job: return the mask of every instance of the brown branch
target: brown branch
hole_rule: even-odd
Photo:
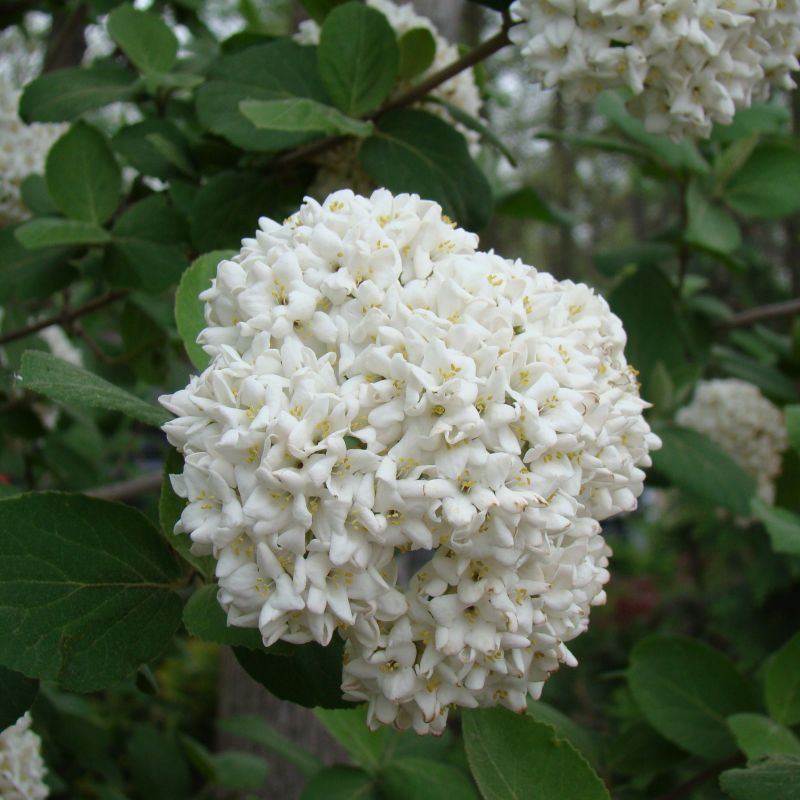
[[[160,471],[124,481],[86,490],[83,494],[100,499],[119,501],[130,499],[159,488],[162,481],[162,475]]]
[[[44,73],[80,65],[86,50],[85,28],[88,22],[88,6],[84,3],[80,3],[71,11],[63,10],[56,12],[53,16],[52,26],[47,45],[43,68]]]
[[[377,119],[386,112],[413,104],[427,96],[431,91],[463,71],[472,67],[509,44],[508,31],[512,22],[507,18],[500,31],[496,34],[441,70],[431,74],[428,78],[393,98],[375,111],[363,118],[370,121]],[[272,163],[276,166],[285,166],[307,160],[329,149],[346,140],[346,136],[331,136],[311,143],[305,146],[277,157]]]
[[[127,291],[116,290],[107,293],[71,310],[65,310],[60,313],[33,323],[0,336],[0,346],[34,334],[52,325],[67,325],[74,320],[100,309],[127,296]]]
[[[749,309],[736,314],[720,322],[720,328],[729,329],[748,326],[762,321],[800,314],[800,297],[791,300]]]
[[[659,795],[655,800],[680,800],[689,796],[699,787],[726,769],[732,768],[744,763],[744,758],[740,753],[736,755],[723,759],[712,764],[698,773],[690,779],[671,790]]]

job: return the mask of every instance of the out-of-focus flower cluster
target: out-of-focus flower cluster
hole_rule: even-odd
[[[512,28],[509,34],[546,87],[558,87],[568,100],[587,99],[604,89],[627,86],[634,95],[630,105],[651,132],[707,137],[714,122],[729,124],[736,110],[768,96],[771,85],[787,88],[795,87],[790,73],[800,68],[800,0],[668,0],[648,2],[625,0],[516,0],[510,9],[513,17],[523,23]]]
[[[27,713],[14,724],[0,733],[0,797],[4,800],[43,800],[49,796],[49,790],[44,780],[46,770],[41,754],[41,741],[38,735],[30,730],[31,716]]]
[[[775,491],[774,482],[781,472],[782,456],[788,445],[785,419],[781,410],[761,394],[760,390],[752,384],[736,379],[718,379],[701,382],[697,387],[691,403],[678,411],[676,418],[678,424],[704,433],[737,462],[757,482],[758,496],[766,502],[773,503]]]
[[[20,94],[8,81],[0,79],[0,225],[21,221],[30,215],[21,198],[20,187],[24,178],[31,174],[41,174],[44,170],[46,155],[53,143],[64,133],[68,126],[64,124],[36,123],[26,125],[19,117],[17,111]]]
[[[310,192],[314,197],[323,198],[333,191],[346,187],[368,194],[374,187],[373,181],[363,172],[357,160],[358,142],[348,143],[320,155],[318,162],[320,167],[315,183]],[[425,29],[433,36],[436,46],[434,59],[430,67],[421,75],[414,78],[417,82],[459,59],[458,46],[449,42],[441,35],[431,20],[416,13],[410,4],[399,5],[391,0],[367,0],[367,4],[384,15],[399,38],[413,29]],[[461,72],[432,91],[431,96],[444,100],[473,117],[478,117],[483,106],[472,69]],[[425,102],[424,108],[446,120],[464,135],[474,154],[479,146],[479,134],[454,120],[443,106]],[[314,20],[306,20],[300,24],[295,40],[302,44],[319,44],[320,28]],[[402,90],[408,86],[401,85],[398,89]]]
[[[233,259],[221,262],[212,288],[204,292],[207,326],[198,339],[212,359],[209,368],[162,402],[177,418],[164,425],[169,439],[186,457],[183,475],[173,476],[174,490],[188,501],[176,531],[190,533],[195,553],[215,556],[220,600],[232,625],[258,627],[267,646],[275,641],[328,643],[337,629],[346,640],[343,688],[346,698],[369,701],[369,723],[413,727],[419,732],[442,731],[449,707],[504,704],[520,711],[559,665],[576,663],[566,644],[587,628],[590,606],[604,603],[609,549],[600,534],[600,520],[636,507],[651,449],[659,444],[644,419],[635,372],[624,358],[625,335],[619,320],[591,289],[477,249],[478,237],[457,227],[435,203],[378,189],[369,199],[344,190],[319,203],[310,199],[282,224],[262,217],[259,230]],[[405,587],[398,580],[398,564],[408,551],[423,551],[429,558]]]

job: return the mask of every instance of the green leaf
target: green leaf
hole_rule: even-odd
[[[627,776],[646,778],[670,770],[682,761],[686,760],[687,756],[684,752],[658,734],[651,726],[643,722],[636,722],[619,733],[608,745],[608,767],[612,772]]]
[[[793,147],[777,144],[762,144],[757,147],[747,161],[732,177],[725,188],[724,199],[735,210],[744,215],[770,219],[778,218],[800,211],[800,197],[795,189],[800,182],[800,152]]]
[[[676,249],[674,245],[666,242],[644,241],[637,244],[605,250],[595,251],[593,255],[596,268],[603,274],[607,276],[613,276],[619,273],[626,267],[632,265],[643,267],[650,267],[670,260],[676,256]]]
[[[23,201],[29,210],[36,216],[50,216],[58,214],[58,209],[53,202],[47,190],[46,182],[43,175],[33,174],[29,174],[22,182],[20,186],[20,190]]]
[[[279,220],[296,210],[302,198],[302,192],[295,193],[293,186],[285,187],[276,182],[276,177],[257,174],[253,171],[245,172],[226,171],[215,176],[202,187],[195,197],[191,214],[191,229],[192,239],[197,249],[201,252],[223,249],[234,249],[238,252],[243,237],[252,237],[258,228],[258,219],[265,215]]]
[[[729,727],[736,739],[738,746],[750,762],[767,755],[782,753],[800,755],[800,740],[791,730],[761,714],[749,713],[731,715],[727,721]]]
[[[311,776],[324,767],[322,761],[314,755],[308,752],[280,733],[262,717],[255,714],[245,714],[228,717],[219,721],[218,728],[232,735],[248,739],[267,748],[298,768],[304,775]]]
[[[149,800],[179,800],[189,797],[191,788],[191,774],[183,753],[174,738],[161,732],[150,725],[139,723],[133,725],[126,747],[126,755],[138,796],[145,797]]]
[[[599,95],[596,104],[596,110],[625,135],[644,148],[649,157],[674,170],[687,171],[703,174],[710,172],[710,168],[691,139],[686,139],[676,142],[667,137],[655,135],[647,132],[642,121],[628,112],[625,106],[625,99],[622,93],[606,90]]]
[[[629,684],[634,697],[646,720],[664,737],[690,753],[711,760],[724,758],[736,751],[736,745],[724,721],[727,717],[738,712],[752,710],[754,702],[750,688],[727,657],[703,643],[690,639],[652,636],[641,640],[633,650],[628,674]]]
[[[754,498],[751,505],[753,512],[765,526],[770,539],[772,550],[777,553],[785,553],[791,555],[800,555],[800,515],[787,509],[772,507],[758,498]]]
[[[434,61],[437,47],[435,38],[428,28],[420,27],[408,30],[400,36],[398,41],[399,51],[399,77],[404,80],[409,80],[423,74],[430,68]]]
[[[797,800],[798,795],[797,790],[800,783],[800,757],[785,755],[775,755],[767,758],[745,769],[736,769],[723,772],[719,781],[721,787],[726,794],[734,800]]]
[[[790,446],[800,454],[800,405],[789,405],[784,408],[784,413],[786,421],[788,441]]]
[[[205,369],[210,361],[209,356],[197,342],[198,335],[206,326],[204,311],[204,304],[199,298],[200,293],[211,287],[212,280],[216,275],[218,266],[222,261],[231,258],[236,252],[232,250],[216,250],[198,257],[182,275],[175,296],[175,320],[187,353],[193,365],[199,370]]]
[[[441,763],[428,758],[398,757],[390,760],[382,770],[380,776],[380,791],[387,800],[406,800],[410,798],[417,800],[477,800],[479,796],[472,783],[464,772],[452,765]]]
[[[333,9],[347,0],[300,0],[301,5],[311,19],[318,23],[322,23],[327,15]]]
[[[239,106],[242,100],[276,100],[306,97],[324,103],[329,100],[317,69],[316,55],[313,48],[303,47],[287,39],[281,39],[263,45],[253,46],[229,55],[224,55],[212,66],[207,80],[196,92],[197,113],[201,124],[214,133],[223,136],[234,145],[250,151],[272,151],[294,147],[314,137],[304,132],[295,132],[260,130],[240,112]]]
[[[349,2],[335,8],[327,15],[321,29],[318,50],[319,72],[331,98],[336,106],[351,116],[361,116],[378,107],[389,94],[398,76],[399,50],[396,36],[386,17],[377,10],[357,2]]]
[[[101,689],[131,674],[141,665],[158,656],[170,641],[180,621],[181,599],[171,588],[181,574],[171,553],[144,514],[130,507],[84,496],[46,492],[28,494],[0,501],[0,625],[4,633],[0,640],[0,663],[27,675],[57,682],[66,690],[83,692]]]
[[[608,800],[609,795],[601,780],[581,755],[565,740],[560,738],[552,727],[525,715],[521,716],[501,707],[491,709],[465,711],[462,716],[465,748],[471,772],[485,800],[577,800]]]
[[[78,220],[72,220],[55,217],[39,217],[21,225],[14,233],[17,240],[26,248],[30,250],[37,250],[51,247],[85,245],[104,244],[110,241],[110,236],[106,230],[95,223]]]
[[[124,305],[119,321],[119,329],[122,339],[124,353],[129,365],[140,379],[149,384],[159,384],[165,382],[168,366],[167,359],[168,351],[163,345],[170,338],[167,330],[139,303],[128,300]]]
[[[554,728],[559,737],[564,739],[571,744],[595,767],[599,762],[599,749],[593,733],[588,729],[580,726],[564,713],[544,702],[529,700],[528,705],[528,714],[535,720],[549,725]]]
[[[164,195],[151,195],[128,208],[116,221],[112,230],[112,241],[108,251],[106,266],[113,285],[141,290],[148,293],[157,293],[176,285],[188,264],[186,250],[187,226],[182,216],[168,204]]]
[[[213,755],[201,743],[184,735],[181,739],[185,751],[191,762],[208,783],[230,789],[255,790],[262,786],[269,772],[269,766],[264,759],[248,753],[229,751]]]
[[[159,522],[162,533],[171,547],[188,563],[203,576],[206,581],[214,580],[215,561],[212,556],[195,556],[191,551],[191,540],[189,535],[173,533],[176,525],[187,502],[175,493],[169,478],[170,474],[179,474],[183,468],[183,459],[180,453],[170,447],[165,459],[159,503]]]
[[[0,665],[0,733],[12,725],[29,709],[37,695],[39,685],[39,681],[28,677]]]
[[[373,777],[362,770],[354,767],[337,765],[320,770],[315,774],[303,789],[301,800],[381,800],[382,795],[378,793]]]
[[[154,14],[134,9],[131,5],[125,4],[116,7],[109,16],[107,22],[108,32],[130,60],[143,73],[165,73],[172,69],[176,61],[179,41],[164,21]]]
[[[354,704],[343,700],[341,690],[343,641],[336,636],[327,647],[312,643],[282,648],[279,654],[267,651],[255,651],[239,647],[233,649],[239,663],[251,677],[278,698],[290,701],[306,707],[347,708]]]
[[[217,600],[218,588],[216,584],[209,584],[198,589],[192,594],[183,611],[183,621],[187,631],[190,635],[202,640],[230,646],[242,647],[260,651],[264,650],[260,633],[256,628],[244,628],[229,626],[224,612]]]
[[[182,174],[192,174],[194,170],[190,160],[187,141],[181,132],[171,121],[162,119],[147,119],[135,124],[123,127],[112,139],[113,148],[132,166],[141,173],[167,180]]]
[[[130,100],[137,90],[137,77],[128,70],[117,66],[105,65],[101,66],[70,68],[47,73],[35,79],[27,85],[20,100],[19,114],[27,122],[46,122],[69,121],[76,119],[84,113],[112,103]]]
[[[773,366],[748,357],[736,350],[719,346],[714,346],[713,351],[714,358],[723,372],[754,384],[760,388],[769,398],[781,403],[797,402],[798,394],[794,382],[780,370]]]
[[[663,443],[662,449],[653,453],[653,466],[674,484],[688,493],[728,510],[741,517],[747,517],[750,512],[750,503],[755,493],[755,482],[736,462],[705,434],[675,425],[662,425],[655,428]]]
[[[316,709],[315,714],[329,732],[347,751],[355,764],[373,773],[380,765],[390,734],[390,730],[384,727],[372,732],[367,725],[367,709],[364,705],[349,709]]]
[[[32,251],[22,245],[17,239],[15,235],[20,226],[10,226],[0,229],[0,303],[6,304],[13,300],[21,301],[45,297],[68,285],[76,276],[76,271],[67,262],[68,250],[55,248],[39,251]]]
[[[359,156],[362,166],[376,182],[394,192],[414,192],[424,198],[439,202],[446,213],[468,230],[478,230],[486,225],[491,215],[492,205],[491,189],[485,176],[470,156],[464,137],[440,119],[424,111],[404,109],[387,113],[380,118],[376,134],[361,145]]]
[[[22,388],[42,394],[54,401],[79,406],[117,411],[154,427],[160,427],[170,416],[167,412],[133,395],[96,375],[42,351],[27,351],[22,356],[20,384]]]
[[[531,187],[524,187],[502,197],[498,199],[496,209],[497,214],[514,218],[536,220],[547,224],[569,226],[575,224],[575,219],[566,212],[548,202],[541,194]]]
[[[78,122],[52,146],[47,156],[45,176],[49,193],[58,208],[68,217],[101,224],[110,218],[117,207],[121,192],[121,172],[106,138],[101,132],[84,122]]]
[[[749,107],[738,110],[732,123],[728,125],[716,124],[713,130],[711,140],[723,143],[728,143],[757,134],[776,134],[787,133],[789,129],[790,113],[786,107],[773,103],[754,103]]]
[[[792,726],[800,723],[800,631],[778,650],[768,663],[765,678],[765,698],[768,711],[774,720],[785,725]]]
[[[439,97],[427,96],[426,101],[440,106],[445,109],[452,120],[479,134],[483,140],[495,147],[509,162],[513,166],[517,166],[516,159],[496,133],[479,119],[469,114],[459,107]],[[559,211],[564,217],[569,216]],[[564,224],[572,224],[570,221]]]
[[[660,361],[669,371],[685,363],[685,354],[680,329],[675,292],[669,281],[660,269],[651,266],[646,268],[640,267],[625,275],[608,297],[611,308],[622,320],[628,339],[625,351],[628,362],[639,368],[643,396],[647,399],[655,365]],[[670,331],[670,336],[665,336],[663,331]]]
[[[365,122],[351,118],[334,108],[309,98],[293,98],[280,100],[243,100],[239,106],[241,113],[259,129],[294,132],[311,132],[334,135],[350,135],[361,138],[370,136],[374,126],[369,122]]]
[[[711,252],[729,255],[741,245],[741,235],[737,223],[728,213],[704,196],[697,182],[692,180],[688,189],[686,198],[688,217],[685,239],[687,243]]]

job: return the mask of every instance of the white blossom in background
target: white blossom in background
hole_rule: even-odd
[[[510,9],[513,17],[522,23],[510,28],[510,38],[519,47],[525,59],[546,87],[558,87],[568,101],[587,100],[603,89],[626,87],[634,94],[630,106],[652,133],[708,137],[713,123],[730,124],[736,110],[768,97],[771,85],[789,90],[795,86],[790,73],[800,68],[800,0],[665,0],[640,3],[636,0],[515,0]]]
[[[24,178],[31,174],[43,174],[47,153],[52,145],[67,129],[67,124],[35,123],[27,125],[18,117],[17,108],[21,93],[5,80],[0,79],[0,225],[21,221],[31,215],[21,199],[20,187]]]
[[[5,800],[43,800],[49,796],[49,790],[44,780],[46,770],[41,754],[41,741],[39,736],[30,729],[31,721],[30,713],[26,713],[13,725],[0,732],[0,799]]]
[[[266,646],[276,641],[328,643],[337,629],[346,640],[343,688],[346,698],[369,701],[369,723],[413,727],[421,733],[442,731],[451,704],[468,707],[501,704],[522,711],[527,693],[538,697],[546,677],[561,664],[576,664],[566,644],[587,628],[590,606],[604,603],[609,550],[600,534],[600,520],[636,507],[651,449],[660,444],[645,422],[634,369],[624,361],[625,335],[619,320],[591,289],[477,249],[479,239],[449,220],[436,203],[377,189],[369,199],[344,189],[320,203],[310,199],[282,225],[267,218],[234,258],[220,262],[212,287],[203,293],[207,325],[198,340],[212,359],[209,367],[184,389],[160,400],[177,417],[164,425],[169,441],[185,455],[184,473],[171,477],[176,492],[188,502],[175,531],[191,535],[193,552],[215,556],[220,601],[232,625],[259,628]],[[405,588],[397,582],[399,553],[424,550],[432,557]]]
[[[357,160],[358,144],[332,149],[321,155],[318,161],[320,167],[315,183],[309,193],[320,199],[334,191],[346,187],[359,191],[369,192],[375,185],[361,168]],[[409,31],[421,28],[430,32],[437,44],[434,59],[429,69],[415,78],[416,83],[459,59],[458,45],[449,42],[441,35],[431,20],[417,13],[410,4],[398,4],[390,0],[367,0],[367,4],[384,15],[399,38]],[[481,114],[482,102],[472,69],[460,73],[431,92],[431,96],[444,100],[473,117],[477,117]],[[477,153],[479,146],[479,135],[474,131],[453,120],[445,108],[439,105],[430,103],[419,103],[428,111],[442,118],[454,126],[466,138],[473,155]],[[311,19],[301,22],[294,39],[301,44],[319,44],[320,26]],[[405,84],[400,86],[401,90],[409,86]]]
[[[782,455],[788,445],[785,419],[782,411],[761,394],[760,390],[752,384],[738,379],[716,379],[699,383],[691,402],[676,413],[676,422],[706,435],[737,462],[757,482],[758,496],[767,503],[773,503],[775,491],[774,483],[781,471]]]

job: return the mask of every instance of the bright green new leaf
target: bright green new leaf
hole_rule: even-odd
[[[754,709],[754,700],[750,688],[728,658],[700,641],[682,638],[653,636],[641,640],[634,648],[628,673],[629,684],[634,697],[646,720],[664,737],[690,753],[711,760],[727,757],[736,751],[736,744],[725,722],[729,715]]]
[[[792,555],[800,555],[800,515],[787,509],[774,507],[755,497],[752,502],[752,511],[761,521],[767,529],[773,551],[777,553],[786,553]]]
[[[435,38],[429,29],[421,27],[408,30],[398,40],[399,52],[399,78],[409,80],[421,75],[430,68],[434,61],[437,47]]]
[[[310,776],[321,770],[324,766],[321,760],[314,755],[308,752],[280,733],[261,716],[254,714],[243,714],[225,718],[219,721],[218,725],[219,729],[235,736],[247,739],[267,748],[295,766],[305,775]]]
[[[736,769],[723,772],[719,780],[721,788],[733,800],[797,800],[800,783],[800,757],[788,755],[773,755],[745,769]]]
[[[170,641],[180,621],[181,600],[172,587],[180,575],[176,561],[158,533],[142,513],[130,507],[84,496],[48,492],[27,494],[0,501],[0,628],[0,663],[33,677],[57,682],[70,691],[94,691],[132,674],[139,666],[158,656]]]
[[[62,213],[71,218],[102,224],[111,217],[118,205],[122,187],[121,172],[107,139],[100,131],[84,122],[77,122],[53,146],[47,155],[45,175],[49,194]]]
[[[749,713],[731,715],[727,721],[729,727],[733,734],[740,749],[750,762],[757,759],[770,754],[786,753],[800,756],[800,739],[788,728],[761,714]]]
[[[372,8],[357,2],[349,2],[334,9],[327,15],[321,30],[318,51],[319,72],[331,98],[336,106],[350,116],[360,116],[377,108],[389,94],[398,76],[399,50],[395,33],[384,15]]]
[[[131,72],[118,66],[105,65],[99,66],[71,68],[46,73],[38,77],[26,86],[20,101],[19,113],[26,122],[46,122],[69,121],[76,119],[84,113],[115,102],[130,100],[137,90],[137,77]]]
[[[198,589],[192,594],[183,611],[183,621],[188,633],[198,639],[230,646],[243,647],[254,650],[264,650],[262,640],[257,629],[228,626],[226,616],[217,599],[218,588],[216,584],[209,584]]]
[[[171,416],[162,409],[135,396],[98,376],[42,351],[27,351],[22,358],[20,384],[21,388],[42,394],[57,402],[112,411],[117,411],[152,426],[158,427]]]
[[[209,362],[209,356],[197,342],[197,336],[206,326],[204,314],[204,304],[199,298],[200,293],[211,287],[212,279],[216,276],[217,268],[220,262],[234,255],[233,250],[217,250],[200,256],[184,271],[177,289],[175,299],[175,318],[177,326],[192,364],[199,370],[205,369]]]
[[[374,128],[372,123],[353,119],[334,108],[309,98],[293,98],[278,100],[243,100],[239,106],[241,113],[259,129],[293,132],[310,132],[334,135],[350,135],[362,138],[370,136]]]
[[[110,241],[111,237],[107,231],[96,223],[55,217],[37,217],[23,224],[15,230],[15,237],[24,247],[30,250],[35,250],[53,247],[104,244]]]
[[[340,765],[335,765],[319,771],[304,787],[300,800],[382,800],[382,795],[378,793],[374,777],[359,768]]]
[[[788,726],[792,726],[800,723],[800,631],[778,650],[770,660],[767,667],[764,686],[766,705],[771,717],[778,722]]]
[[[0,732],[15,723],[30,707],[36,697],[40,682],[0,665]]]
[[[520,716],[502,707],[491,709],[465,711],[462,716],[465,749],[472,774],[485,800],[577,800],[608,800],[609,794],[602,781],[583,757],[569,742],[560,738],[551,726],[537,721],[526,715]]]
[[[656,431],[664,443],[661,449],[653,453],[653,466],[674,484],[689,493],[743,517],[750,514],[750,503],[755,493],[755,482],[738,464],[707,436],[694,430],[673,425],[658,425]]]
[[[135,9],[131,5],[125,4],[116,7],[108,17],[107,26],[110,35],[136,67],[144,73],[166,73],[175,65],[178,49],[178,41],[174,33],[161,18],[152,13]]]
[[[479,230],[488,223],[492,208],[492,191],[484,174],[470,156],[464,137],[441,119],[423,111],[412,109],[405,109],[390,112],[381,117],[375,134],[361,145],[359,156],[362,166],[378,185],[383,186],[394,192],[416,192],[427,199],[436,200],[457,223],[469,230]]]

